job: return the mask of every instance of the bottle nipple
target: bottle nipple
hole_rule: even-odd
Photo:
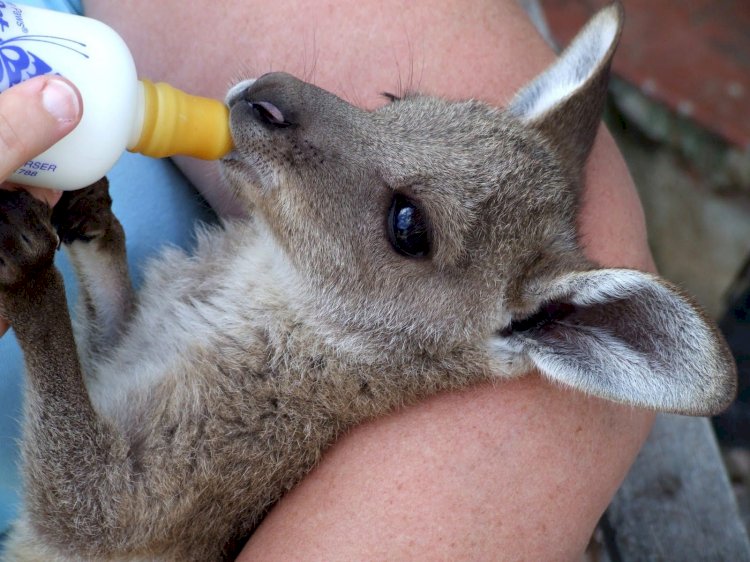
[[[228,108],[218,100],[191,95],[162,82],[154,84],[147,80],[141,80],[143,96],[143,124],[136,142],[128,146],[128,150],[157,158],[179,155],[185,155],[206,160],[220,159],[234,147],[229,128],[229,115]]]

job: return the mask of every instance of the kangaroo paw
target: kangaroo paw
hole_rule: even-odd
[[[76,241],[88,242],[93,240],[102,238],[112,230],[117,222],[111,209],[112,200],[108,190],[109,186],[107,178],[102,178],[93,184],[80,190],[65,192],[53,211],[52,216],[52,223],[55,227],[62,243],[69,244]]]
[[[13,288],[25,283],[38,275],[40,271],[48,269],[52,266],[55,251],[59,244],[58,237],[50,222],[51,210],[47,204],[36,199],[25,191],[12,191],[0,190],[0,288],[7,289]]]

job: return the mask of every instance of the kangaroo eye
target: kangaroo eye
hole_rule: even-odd
[[[282,128],[291,125],[285,118],[281,110],[270,102],[261,101],[249,102],[254,112],[258,119],[272,126]]]
[[[401,194],[395,194],[391,204],[388,216],[387,228],[390,241],[393,247],[400,253],[408,257],[424,257],[430,252],[430,239],[427,221],[419,207],[409,198]]]

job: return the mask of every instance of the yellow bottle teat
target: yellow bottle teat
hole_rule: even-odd
[[[190,95],[165,83],[153,83],[147,80],[141,80],[144,94],[143,111],[143,125],[137,142],[127,150],[158,158],[176,155],[185,155],[206,160],[213,160],[223,157],[234,147],[229,128],[229,117],[228,108],[218,100]]]

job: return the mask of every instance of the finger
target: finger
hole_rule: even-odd
[[[75,128],[80,120],[82,112],[82,104],[79,92],[67,81],[59,77],[43,76],[26,81],[3,92],[0,96],[0,180],[5,179],[29,160],[40,154]]]
[[[52,207],[58,202],[62,195],[62,191],[46,188],[42,188],[29,186],[25,186],[11,182],[5,182],[0,184],[0,189],[13,190],[21,189],[29,192],[36,198],[45,202],[51,207]]]
[[[62,195],[62,191],[45,188],[31,187],[25,187],[25,189],[35,197],[40,200],[45,201],[51,208],[58,202]]]

